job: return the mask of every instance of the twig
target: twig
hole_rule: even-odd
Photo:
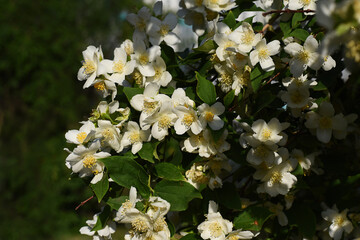
[[[82,206],[93,198],[94,198],[94,195],[92,196],[79,204],[75,209],[76,210],[77,210]]]
[[[270,27],[270,24],[266,24],[259,33],[263,34],[264,35],[266,34],[264,33],[267,29],[268,28]]]
[[[279,71],[278,73],[265,83],[268,84],[272,81],[281,74],[280,73]]]
[[[261,15],[266,16],[270,14],[277,13],[314,13],[317,11],[308,9],[306,10],[294,10],[286,9],[284,10],[275,10],[263,13],[263,14]]]

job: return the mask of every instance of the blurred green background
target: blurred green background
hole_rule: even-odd
[[[125,20],[127,12],[136,12],[141,6],[140,0],[97,1],[93,0],[56,0],[40,1],[16,0],[6,1],[2,0],[0,19],[0,75],[2,79],[0,89],[0,207],[0,240],[25,239],[80,239],[79,229],[99,209],[94,199],[77,211],[73,210],[79,203],[92,195],[91,190],[78,178],[69,179],[71,171],[64,166],[67,153],[63,151],[64,147],[74,148],[66,142],[64,136],[67,130],[80,128],[79,122],[87,119],[91,110],[96,107],[101,97],[91,89],[82,90],[83,82],[77,81],[77,71],[81,66],[82,52],[89,45],[102,46],[105,57],[112,59],[114,49],[125,39],[131,37],[132,29]]]

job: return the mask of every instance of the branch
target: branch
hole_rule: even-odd
[[[317,11],[308,9],[306,10],[294,10],[286,9],[284,10],[275,10],[267,12],[266,12],[262,14],[264,17],[270,14],[277,13],[314,13]]]
[[[91,200],[93,197],[94,199],[94,195],[92,196],[79,204],[75,209],[76,210],[77,210],[87,202]]]

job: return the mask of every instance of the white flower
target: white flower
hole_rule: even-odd
[[[93,138],[94,134],[95,128],[94,124],[90,121],[85,121],[87,122],[82,122],[83,126],[81,126],[79,130],[69,130],[65,135],[65,137],[68,143],[81,144],[83,144],[87,142]]]
[[[80,81],[86,80],[85,84],[84,84],[83,88],[87,88],[91,86],[93,83],[96,77],[106,72],[104,72],[98,71],[100,70],[98,66],[101,60],[102,62],[103,58],[103,54],[101,48],[97,48],[93,46],[88,46],[86,50],[82,52],[84,60],[83,62],[83,66],[79,69],[78,74],[77,76]]]
[[[95,136],[96,138],[100,138],[103,140],[101,141],[105,146],[109,146],[117,152],[118,152],[122,151],[123,147],[121,145],[121,139],[120,130],[109,121],[107,120],[98,120],[98,128],[96,128]]]
[[[222,188],[222,179],[217,176],[213,177],[212,176],[209,180],[209,181],[208,185],[211,190],[214,190],[216,188]]]
[[[273,118],[269,121],[268,125],[262,118],[257,120],[252,124],[253,138],[265,144],[266,145],[271,145],[279,143],[280,144],[283,139],[287,138],[286,134],[282,133],[282,131],[289,127],[290,124],[286,122],[281,124],[277,118]]]
[[[156,83],[161,86],[165,87],[169,84],[172,79],[172,78],[171,74],[167,71],[166,70],[166,65],[163,59],[159,56],[158,56],[153,63],[153,66],[155,71],[155,75],[147,78],[147,82],[151,82]]]
[[[146,130],[151,126],[149,125],[144,122],[146,118],[157,112],[163,102],[170,101],[170,98],[166,95],[162,94],[158,94],[160,86],[155,83],[151,83],[146,86],[143,94],[138,94],[132,97],[130,101],[131,106],[136,110],[142,112],[140,116],[140,126],[145,130]]]
[[[224,121],[218,116],[222,114],[223,114],[225,110],[225,108],[223,104],[219,102],[217,102],[211,106],[205,103],[201,104],[198,108],[198,111],[200,115],[199,119],[201,123],[203,128],[206,128],[207,123],[208,124],[212,130],[217,130],[221,129],[224,125]]]
[[[187,181],[197,189],[199,189],[201,183],[202,184],[207,184],[209,180],[209,178],[206,174],[205,171],[208,169],[207,166],[202,163],[194,163],[189,170],[186,171],[185,175],[187,179]]]
[[[73,173],[79,173],[79,177],[83,178],[88,176],[95,175],[91,181],[92,185],[96,183],[102,179],[103,175],[104,164],[96,160],[102,158],[111,156],[111,154],[104,152],[97,152],[101,146],[99,141],[95,141],[90,144],[89,149],[82,145],[78,145],[73,151],[66,159],[66,166],[72,169]]]
[[[199,119],[198,118],[196,111],[192,108],[188,108],[183,106],[179,106],[174,109],[174,111],[178,117],[178,118],[175,123],[174,126],[176,133],[176,134],[181,135],[185,133],[186,131],[190,130],[196,135],[200,133],[203,129]]]
[[[220,61],[226,61],[224,60],[230,56],[230,55],[235,54],[228,48],[233,48],[234,50],[237,46],[237,43],[229,39],[229,35],[225,33],[218,33],[214,35],[214,40],[218,46],[216,50],[216,54]]]
[[[340,240],[344,231],[347,233],[349,233],[353,230],[353,226],[351,222],[348,220],[347,215],[348,209],[344,209],[340,214],[336,206],[335,204],[331,209],[329,208],[322,212],[321,214],[324,219],[329,222],[331,222],[331,224],[329,227],[329,235],[335,240]]]
[[[227,11],[231,9],[236,7],[236,4],[234,0],[203,0],[203,5],[207,8],[211,10],[216,12]]]
[[[225,240],[225,235],[232,231],[233,225],[229,220],[223,219],[221,215],[218,211],[218,207],[217,204],[213,201],[209,201],[209,206],[208,213],[206,216],[206,220],[199,225],[198,228],[200,234],[203,239],[218,240]]]
[[[95,226],[98,219],[98,217],[100,214],[101,213],[96,213],[98,214],[95,214],[92,220],[87,220],[86,222],[88,226],[85,226],[80,229],[80,233],[85,235],[92,236],[94,240],[101,239],[112,239],[111,236],[115,231],[116,229],[116,223],[112,221],[108,221],[104,228],[100,230],[94,231],[92,231],[93,227]]]
[[[266,39],[263,39],[257,43],[254,50],[250,53],[250,60],[252,65],[254,66],[259,62],[262,69],[266,71],[271,71],[275,69],[275,65],[271,57],[269,57],[278,54],[280,50],[280,42],[277,40],[271,41],[270,43],[266,44]]]
[[[314,159],[317,154],[318,153],[313,153],[305,156],[303,151],[298,149],[293,149],[290,156],[290,161],[296,161],[296,166],[298,162],[298,165],[299,163],[301,167],[306,170],[309,170],[314,163]]]
[[[269,208],[270,211],[274,213],[277,217],[278,219],[278,223],[282,226],[286,226],[288,223],[288,219],[286,215],[285,215],[283,211],[284,207],[279,203],[276,205],[271,203],[271,202],[267,202],[266,201],[265,206]]]
[[[190,137],[185,140],[184,139],[182,150],[185,151],[192,153],[199,153],[199,156],[208,158],[212,155],[214,155],[218,152],[212,140],[211,131],[207,129],[206,129],[200,133],[196,135],[191,132],[189,132]]]
[[[276,154],[277,146],[278,145],[268,145],[262,144],[258,146],[251,148],[248,153],[246,159],[250,164],[257,166],[263,163],[264,163],[269,167],[273,166],[274,164],[278,164],[281,162],[281,158],[277,152]]]
[[[296,182],[297,178],[289,172],[294,170],[288,161],[283,161],[280,165],[276,165],[269,169],[265,169],[260,167],[254,175],[254,178],[262,181],[263,182],[257,189],[258,193],[267,192],[270,196],[274,197],[280,194],[285,196]]]
[[[288,8],[291,10],[296,10],[300,9],[309,10],[316,10],[316,1],[318,0],[288,0]],[[305,13],[305,15],[312,15],[316,14],[311,12],[309,13]]]
[[[119,222],[126,216],[126,212],[133,208],[135,208],[136,203],[141,200],[137,198],[137,193],[136,188],[132,186],[130,189],[129,194],[129,199],[124,202],[118,210],[114,219],[115,221]]]
[[[121,48],[126,52],[127,56],[132,56],[130,55],[134,53],[134,48],[133,43],[130,39],[126,39],[120,46],[120,48]]]
[[[229,36],[229,40],[234,41],[237,45],[237,50],[242,53],[249,53],[252,49],[252,48],[258,44],[258,43],[262,38],[262,34],[258,33],[259,34],[255,34],[252,27],[249,23],[245,22],[243,22],[240,26],[233,31]]]
[[[182,52],[187,49],[191,49],[199,47],[198,46],[198,36],[197,34],[193,32],[192,27],[185,24],[179,24],[173,29],[173,33],[177,35],[180,40],[180,41],[173,45],[172,46],[175,52]]]
[[[295,77],[299,77],[306,70],[308,66],[313,70],[317,70],[323,65],[323,61],[317,52],[318,48],[318,41],[313,37],[315,36],[311,35],[305,40],[304,47],[295,42],[291,43],[284,47],[284,50],[293,57],[289,62],[290,66],[290,71]]]
[[[324,143],[328,143],[330,140],[333,133],[334,137],[338,139],[344,139],[346,136],[347,124],[346,120],[342,114],[338,114],[334,116],[335,111],[331,103],[327,102],[322,102],[318,110],[318,113],[314,112],[308,112],[306,116],[307,120],[305,123],[305,126],[310,129],[315,131],[317,136],[318,140]]]
[[[114,59],[113,61],[109,60],[103,60],[100,64],[106,71],[108,73],[112,73],[108,80],[110,80],[121,85],[122,85],[126,75],[130,75],[134,70],[135,64],[135,60],[130,60],[132,61],[127,62],[127,55],[124,49],[120,47],[121,48],[116,48],[114,51]]]
[[[138,12],[137,14],[131,13],[127,15],[127,19],[135,28],[135,30],[133,34],[133,39],[145,40],[146,39],[146,35],[145,30],[146,32],[146,26],[150,19],[151,15],[150,10],[146,7],[142,7]]]
[[[173,111],[173,105],[171,101],[168,101],[163,103],[159,111],[159,112],[156,113],[148,117],[144,120],[144,128],[147,128],[147,125],[152,125],[151,134],[153,137],[160,141],[162,141],[168,134],[169,128],[174,125],[178,117],[177,116]]]
[[[108,80],[108,77],[111,77],[107,74],[105,74],[106,79],[101,78],[97,78],[93,83],[94,88],[99,92],[102,93],[103,98],[105,98],[110,95],[110,90],[111,92],[111,96],[113,101],[114,100],[117,94],[117,88],[114,82]]]
[[[147,33],[149,36],[149,41],[150,41],[152,45],[159,45],[163,41],[167,44],[165,45],[171,46],[177,44],[180,40],[176,34],[172,32],[171,32],[176,26],[178,21],[177,16],[173,13],[168,13],[162,22],[160,19],[153,17],[152,16],[147,26]]]
[[[247,240],[251,239],[256,236],[257,235],[255,235],[250,231],[243,231],[240,229],[233,231],[230,233],[229,234],[226,238],[226,240],[238,240],[242,239]]]
[[[195,107],[195,102],[188,97],[187,97],[185,92],[183,88],[179,88],[175,89],[171,97],[171,100],[174,106],[175,107],[180,106],[191,107]]]
[[[151,140],[150,130],[141,130],[139,126],[136,122],[130,121],[127,124],[126,130],[121,141],[121,146],[126,147],[132,144],[132,148],[131,152],[134,154],[141,150],[144,141],[147,142]]]
[[[329,56],[325,56],[324,58],[324,62],[322,66],[322,68],[326,71],[332,70],[331,69],[336,67],[336,62],[332,57],[328,55]]]
[[[131,56],[131,59],[136,61],[136,66],[142,75],[145,76],[150,77],[155,75],[154,65],[153,67],[152,63],[156,58],[157,57],[161,55],[161,50],[159,46],[152,46],[151,48],[147,49],[143,40],[135,40],[134,43],[134,52]]]

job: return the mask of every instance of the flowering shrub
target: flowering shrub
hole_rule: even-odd
[[[79,231],[98,239],[110,239],[118,224],[124,224],[128,229],[125,239],[140,240],[181,239],[185,240],[200,239],[222,240],[229,239],[356,239],[360,237],[359,230],[355,229],[360,220],[359,197],[359,164],[355,152],[359,145],[357,115],[347,111],[336,88],[356,79],[360,62],[360,1],[354,0],[341,2],[308,0],[262,0],[258,1],[210,0],[155,1],[152,9],[144,7],[126,18],[134,27],[133,39],[124,41],[114,51],[114,60],[104,58],[101,47],[89,46],[83,53],[83,64],[78,73],[78,80],[84,81],[84,88],[95,87],[105,98],[78,130],[70,130],[65,136],[68,142],[77,144],[66,159],[66,166],[88,182],[103,209]]]

